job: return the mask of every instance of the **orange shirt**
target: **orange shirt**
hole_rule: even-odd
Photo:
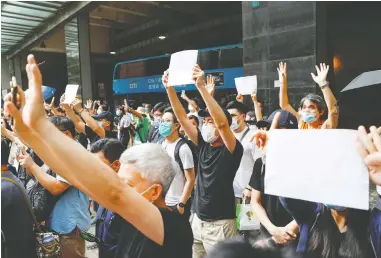
[[[308,127],[308,123],[307,123],[303,121],[302,122],[300,129],[310,129]],[[325,121],[321,121],[321,122],[316,129],[321,129],[322,126],[324,122]]]

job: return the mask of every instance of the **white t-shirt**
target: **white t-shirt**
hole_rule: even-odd
[[[381,194],[381,186],[377,186],[377,191],[380,196]]]
[[[256,151],[255,143],[251,142],[250,141],[253,135],[257,131],[257,127],[249,128],[249,132],[248,132],[243,139],[241,139],[248,128],[247,126],[242,132],[238,133],[232,132],[235,136],[240,142],[244,148],[244,152],[241,161],[240,166],[237,171],[234,179],[233,184],[234,193],[236,197],[242,197],[243,192],[248,185],[253,171],[254,161],[259,157],[259,153],[260,152]]]
[[[165,201],[168,206],[173,206],[178,204],[183,192],[186,180],[184,175],[184,171],[181,171],[180,166],[176,163],[178,165],[175,178],[174,178],[170,187],[166,195]],[[187,144],[183,144],[179,151],[179,156],[182,162],[184,170],[194,168],[193,154]],[[175,160],[175,148],[181,137],[174,142],[172,143],[163,142],[162,145],[173,160]]]

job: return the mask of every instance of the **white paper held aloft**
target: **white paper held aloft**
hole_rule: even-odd
[[[238,93],[242,95],[250,95],[255,92],[257,91],[257,77],[255,74],[254,76],[250,76],[242,77],[235,78],[235,82],[237,90]]]
[[[185,51],[177,52],[171,55],[170,63],[168,71],[169,71],[168,85],[172,86],[190,84],[194,84],[194,81],[192,79],[192,71],[195,65],[197,64],[198,50],[187,50]]]

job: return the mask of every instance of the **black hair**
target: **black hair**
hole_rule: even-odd
[[[68,118],[64,116],[54,116],[49,118],[50,122],[51,122],[61,131],[68,131],[71,133],[72,137],[75,137],[75,127],[73,122]]]
[[[175,123],[179,123],[177,118],[172,108],[170,107],[169,107],[165,109],[163,113],[163,114],[166,113],[171,113],[173,117],[173,122]]]
[[[91,145],[90,149],[91,153],[97,153],[102,152],[105,158],[111,163],[112,163],[117,160],[119,160],[121,156],[125,149],[125,147],[119,140],[110,138],[105,138],[97,141]]]
[[[249,243],[241,241],[235,240],[226,240],[218,243],[206,256],[206,258],[238,258],[236,257],[243,258],[280,258],[281,256],[278,250],[264,250],[252,247]]]
[[[8,145],[7,140],[3,137],[1,137],[1,165],[8,165],[8,161],[10,153],[10,146]]]
[[[249,108],[245,105],[242,103],[235,100],[236,101],[232,101],[227,104],[226,109],[237,109],[239,113],[244,114],[246,114],[249,110]]]
[[[100,106],[104,112],[108,111],[108,106],[109,105],[104,104],[100,105]]]
[[[57,107],[56,109],[58,112],[66,114],[65,110],[60,107]]]
[[[320,113],[324,111],[323,117],[322,115],[321,118],[322,120],[327,114],[326,110],[327,110],[325,102],[322,97],[316,94],[310,93],[312,94],[309,94],[302,99],[300,103],[299,108],[302,109],[303,105],[306,100],[309,100],[315,104],[316,104],[319,112]]]
[[[160,102],[158,103],[153,107],[152,112],[161,111],[159,112],[164,113],[164,109],[165,110],[167,106],[164,102]]]
[[[367,255],[369,244],[368,229],[369,231],[369,212],[355,209],[347,209],[347,230],[345,234],[340,234],[329,210],[324,209],[322,215],[311,232],[308,247],[309,252],[316,253],[323,258],[333,258],[337,257],[346,258],[356,258],[369,257]],[[339,246],[337,239],[342,239]]]
[[[198,117],[194,116],[195,115],[191,115],[187,118],[189,118],[189,120],[195,120],[197,124],[197,128],[199,125],[199,121]]]

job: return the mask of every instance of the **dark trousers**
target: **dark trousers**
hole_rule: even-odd
[[[186,204],[184,208],[184,213],[181,215],[184,216],[188,221],[190,217],[191,212],[190,214],[191,204],[191,199],[189,199]],[[178,213],[180,214],[177,208],[177,205],[173,205],[175,206],[168,206],[168,208],[170,208],[173,212]]]

